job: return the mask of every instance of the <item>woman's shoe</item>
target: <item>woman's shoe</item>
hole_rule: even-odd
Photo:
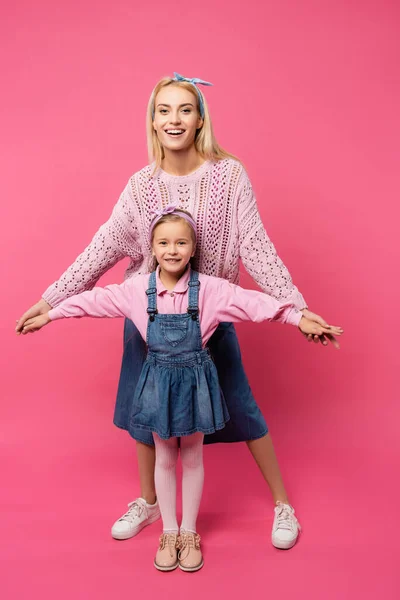
[[[278,501],[274,510],[275,514],[272,531],[272,543],[276,548],[283,549],[290,549],[295,545],[298,538],[301,527],[295,515],[295,512],[292,506],[282,503]]]

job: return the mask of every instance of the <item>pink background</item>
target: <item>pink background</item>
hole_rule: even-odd
[[[1,8],[1,52],[2,282],[1,534],[2,598],[75,599],[125,597],[171,598],[175,593],[214,598],[265,595],[282,598],[335,599],[399,598],[398,556],[399,444],[398,344],[399,252],[399,6],[395,1],[382,0],[202,2],[108,2],[37,3],[17,1]],[[24,339],[13,336],[13,323],[78,254],[108,215],[130,175],[146,163],[144,116],[148,96],[157,79],[174,71],[215,82],[206,92],[219,142],[242,159],[252,179],[266,228],[312,309],[345,328],[341,352],[308,345],[295,329],[264,325],[238,327],[249,380],[271,428],[290,496],[305,530],[299,544],[289,552],[279,552],[271,546],[272,501],[245,445],[206,447],[206,486],[199,526],[204,542],[206,567],[189,581],[184,573],[159,574],[152,565],[160,527],[158,523],[127,543],[111,540],[109,527],[138,492],[134,442],[111,424],[121,355],[122,321],[65,321]],[[121,281],[126,264],[119,264],[101,283]],[[254,285],[246,274],[241,284]]]

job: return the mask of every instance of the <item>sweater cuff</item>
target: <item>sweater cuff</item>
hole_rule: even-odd
[[[289,299],[285,299],[285,302],[289,301],[291,303],[295,306],[298,311],[303,310],[308,308],[308,306],[302,294],[297,290],[295,294]]]
[[[53,308],[59,305],[66,297],[58,293],[53,283],[42,295],[42,298]]]

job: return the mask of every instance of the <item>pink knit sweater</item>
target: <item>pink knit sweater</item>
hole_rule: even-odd
[[[132,176],[122,193],[108,221],[102,225],[89,245],[68,269],[43,293],[43,297],[53,308],[68,297],[93,288],[101,275],[123,258],[130,257],[130,263],[125,274],[125,280],[134,274],[148,274],[151,257],[151,250],[148,232],[152,216],[151,211],[175,202],[181,207],[191,212],[197,224],[198,242],[194,266],[199,272],[225,279],[237,285],[239,278],[239,258],[252,277],[264,291],[278,300],[294,304],[299,310],[306,307],[305,300],[293,283],[288,271],[279,257],[262,224],[250,181],[242,165],[233,159],[226,159],[216,162],[205,161],[195,172],[185,176],[173,176],[160,169],[152,176],[152,166],[147,166]]]

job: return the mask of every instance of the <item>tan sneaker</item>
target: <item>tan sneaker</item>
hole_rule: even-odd
[[[154,562],[154,566],[161,571],[172,571],[178,567],[177,548],[177,539],[178,537],[176,533],[163,533],[159,539],[159,545]]]
[[[204,563],[200,546],[201,537],[196,533],[184,531],[178,536],[178,546],[179,550],[178,559],[180,569],[187,572],[193,572],[201,569]]]

